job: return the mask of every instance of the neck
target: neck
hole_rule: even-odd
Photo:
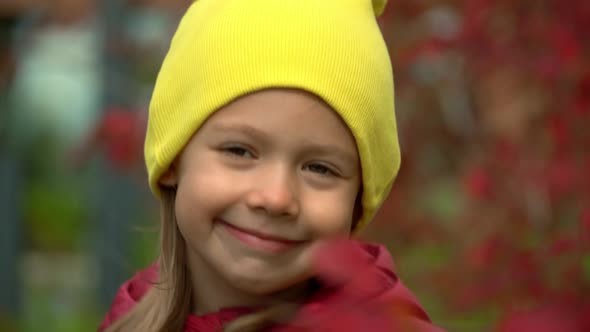
[[[308,283],[304,283],[280,292],[265,295],[253,294],[240,290],[233,286],[213,269],[208,263],[203,260],[200,256],[189,249],[187,253],[188,255],[192,286],[192,305],[191,312],[197,315],[217,312],[225,308],[253,308],[267,306],[277,303],[292,302],[296,302],[300,300],[308,293],[309,287]]]

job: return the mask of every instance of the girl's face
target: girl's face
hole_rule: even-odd
[[[277,89],[258,92],[241,98],[214,113],[191,139],[173,167],[161,180],[162,185],[178,185],[175,204],[178,227],[186,242],[190,268],[196,280],[211,276],[228,284],[234,289],[246,294],[265,295],[293,286],[310,277],[310,257],[322,238],[350,234],[353,212],[361,181],[359,159],[355,142],[348,128],[331,108],[314,96],[298,90]]]

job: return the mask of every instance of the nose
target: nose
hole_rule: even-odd
[[[274,217],[284,217],[293,218],[299,214],[300,205],[297,190],[297,182],[294,175],[285,166],[276,166],[267,168],[254,182],[252,190],[249,191],[246,201],[250,209],[262,211]]]

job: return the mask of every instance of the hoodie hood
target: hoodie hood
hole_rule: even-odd
[[[293,319],[294,325],[305,330],[317,330],[318,327],[342,331],[357,331],[356,326],[363,330],[380,331],[391,331],[395,327],[403,326],[403,331],[422,331],[427,332],[442,331],[431,324],[427,315],[414,295],[401,282],[395,273],[393,262],[386,248],[378,245],[349,240],[336,240],[328,243],[324,249],[320,251],[315,260],[319,288],[301,307]],[[132,309],[135,305],[158,279],[158,264],[154,264],[137,273],[120,287],[109,311],[99,328],[101,332]],[[226,323],[252,310],[243,308],[228,308],[217,312],[199,316],[189,315],[185,325],[185,332],[196,332],[218,331]],[[382,313],[381,317],[374,313]],[[349,319],[333,319],[346,317]],[[339,326],[340,322],[347,326]],[[384,319],[374,319],[379,316]]]

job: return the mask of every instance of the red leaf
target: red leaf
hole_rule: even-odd
[[[112,108],[106,112],[99,127],[98,136],[98,142],[103,145],[110,161],[116,166],[123,168],[131,167],[141,160],[143,140],[143,136],[142,123],[135,112],[119,108]]]
[[[580,217],[580,227],[582,239],[586,241],[590,241],[590,207],[585,207],[582,211]]]
[[[570,237],[565,235],[562,235],[555,238],[550,246],[549,253],[553,256],[559,256],[570,253],[576,249],[577,244],[575,240]]]
[[[489,174],[486,169],[482,167],[478,167],[473,169],[468,172],[464,178],[464,186],[468,196],[478,200],[482,200],[490,198],[492,194],[492,181]]]
[[[582,332],[576,321],[578,317],[571,312],[569,308],[560,306],[553,305],[547,307],[534,310],[510,313],[504,318],[500,322],[497,329],[498,332]]]

